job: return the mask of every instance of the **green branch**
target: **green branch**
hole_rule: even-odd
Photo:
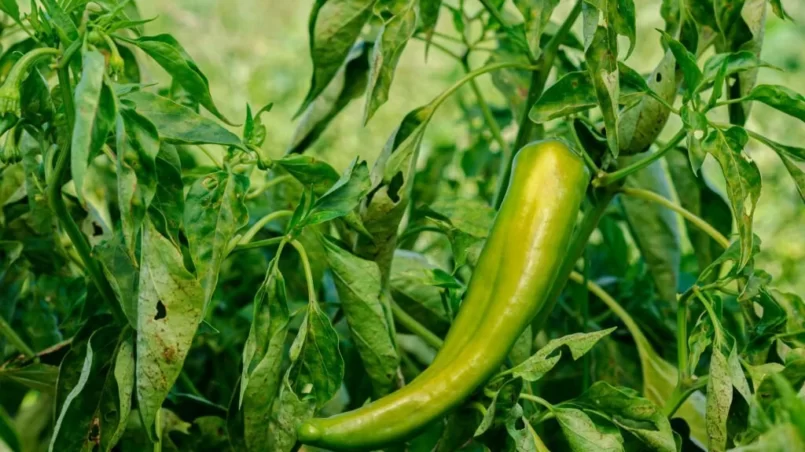
[[[392,300],[391,305],[392,313],[395,320],[401,325],[414,334],[422,339],[425,343],[438,350],[443,346],[443,340],[436,335],[402,309],[396,302]]]
[[[315,284],[308,256],[304,247],[301,243],[296,240],[289,241],[299,254],[302,264],[307,284],[309,303],[315,303],[317,298],[316,293]]]
[[[681,206],[656,193],[647,190],[635,188],[624,187],[620,189],[620,192],[628,196],[659,204],[678,213],[697,227],[707,234],[720,245],[726,249],[730,243],[726,237],[704,220]]]
[[[593,181],[593,186],[600,187],[610,185],[628,176],[649,166],[664,156],[669,151],[676,147],[686,136],[688,131],[682,129],[675,134],[673,138],[666,143],[664,147],[655,152],[648,157],[611,173],[600,173]]]

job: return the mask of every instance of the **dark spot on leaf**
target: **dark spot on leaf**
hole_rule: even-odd
[[[97,237],[103,235],[103,230],[96,222],[92,222],[93,232],[93,237]]]
[[[390,182],[388,186],[388,195],[391,200],[396,203],[400,200],[399,191],[401,189],[404,182],[404,177],[401,171],[398,171],[395,175]]]
[[[522,417],[520,417],[515,421],[514,425],[517,430],[521,430],[525,428],[525,424]]]
[[[154,320],[160,320],[165,318],[167,314],[166,309],[164,305],[161,300],[159,300],[156,306],[157,312],[154,318]]]
[[[662,74],[658,72],[656,75],[656,80],[657,82],[661,82],[662,80]]]
[[[100,420],[97,416],[92,419],[92,423],[90,427],[89,433],[87,438],[88,442],[92,443],[99,446],[101,440],[100,435],[101,431],[100,426]]]

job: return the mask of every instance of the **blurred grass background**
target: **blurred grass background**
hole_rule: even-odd
[[[274,101],[274,109],[263,118],[269,130],[264,150],[272,156],[281,156],[290,141],[295,127],[292,117],[309,87],[311,64],[308,52],[307,23],[313,0],[138,0],[143,17],[156,17],[155,21],[146,26],[148,33],[170,32],[183,44],[209,78],[214,98],[228,117],[243,118],[247,101],[255,108]],[[339,169],[344,167],[357,155],[372,162],[380,151],[389,135],[408,111],[429,101],[463,74],[456,62],[432,48],[425,61],[423,42],[412,40],[408,45],[397,68],[389,99],[366,127],[362,126],[363,101],[358,99],[336,118],[311,151],[322,156]],[[762,194],[755,216],[756,233],[764,240],[759,266],[770,272],[781,289],[805,293],[805,209],[793,183],[775,153],[750,140],[749,152],[759,165],[763,178]],[[762,58],[783,71],[762,69],[757,82],[782,84],[801,93],[805,90],[805,3],[800,0],[782,0],[793,21],[781,21],[769,11]],[[640,71],[649,71],[659,59],[659,35],[654,29],[664,26],[659,13],[660,0],[637,1],[638,45],[627,63]],[[755,105],[747,126],[780,142],[800,146],[805,145],[805,124],[762,105]],[[454,142],[461,146],[464,129],[457,121],[459,112],[453,98],[439,111],[429,127],[425,147]],[[503,105],[501,98],[485,76],[481,82],[483,93],[490,102]],[[448,14],[442,14],[439,30],[451,34],[455,32]],[[165,76],[158,68],[151,68],[147,77],[162,81]],[[564,0],[556,12],[562,18],[573,3]],[[677,125],[670,122],[665,134],[676,132]],[[458,95],[472,96],[468,87]],[[475,66],[481,65],[485,57],[481,55]]]

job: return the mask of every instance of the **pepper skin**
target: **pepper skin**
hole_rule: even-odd
[[[457,317],[432,365],[407,386],[364,407],[328,418],[311,419],[300,426],[297,437],[303,443],[335,450],[372,450],[407,439],[430,422],[442,416],[462,402],[499,370],[515,342],[544,304],[568,246],[590,177],[582,159],[557,140],[527,144],[517,154],[508,190],[471,280]]]

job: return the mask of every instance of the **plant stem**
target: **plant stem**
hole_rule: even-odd
[[[661,205],[676,212],[707,234],[720,245],[726,249],[730,243],[726,237],[701,218],[679,205],[656,193],[646,190],[637,188],[623,187],[619,191],[628,196],[656,203]]]
[[[708,376],[704,376],[699,378],[692,384],[683,389],[678,386],[675,388],[670,398],[663,407],[663,413],[667,418],[671,418],[682,404],[687,400],[689,396],[706,385],[709,378]]]
[[[432,109],[431,114],[448,98],[466,83],[481,75],[497,70],[513,68],[520,69],[533,70],[539,67],[519,62],[510,61],[506,62],[502,62],[485,65],[466,74],[446,90],[431,101],[430,105]]]
[[[270,246],[279,244],[287,238],[285,236],[276,237],[252,242],[246,244],[238,245],[231,252],[236,252],[245,250],[258,248]]]
[[[715,339],[714,342],[714,347],[718,346],[722,343],[723,337],[723,333],[720,327],[720,320],[716,314],[711,303],[696,286],[693,286],[692,290],[704,307],[712,323],[713,323]]]
[[[127,323],[126,317],[120,306],[112,288],[98,264],[92,257],[90,245],[71,215],[62,197],[61,186],[68,168],[69,158],[71,151],[69,138],[59,153],[54,170],[48,183],[47,197],[51,208],[62,225],[84,265],[90,278],[108,304],[115,320],[121,323]],[[72,129],[75,119],[75,109],[68,67],[58,69],[58,77],[68,124],[68,138],[72,136]]]
[[[687,134],[686,130],[680,129],[673,138],[666,143],[664,147],[660,149],[646,158],[632,164],[626,167],[610,173],[603,173],[598,175],[593,181],[593,185],[597,187],[609,185],[626,177],[638,171],[647,167],[662,157],[684,139]]]
[[[437,31],[433,31],[432,34],[435,37],[437,37],[450,41],[463,44],[463,40],[447,34],[442,33]]]
[[[5,337],[13,347],[27,358],[35,358],[35,353],[19,336],[2,316],[0,316],[0,337]]]
[[[687,321],[687,296],[683,296],[678,300],[677,313],[677,331],[676,331],[678,363],[679,375],[679,381],[676,387],[679,387],[686,382],[690,377],[690,372],[688,364],[688,349],[687,340],[688,336]]]
[[[422,339],[425,343],[438,350],[443,346],[443,340],[436,335],[402,309],[393,299],[391,303],[391,308],[394,319],[401,325]]]
[[[250,242],[255,236],[264,226],[272,221],[282,218],[292,216],[294,211],[290,210],[279,210],[266,215],[257,221],[237,242],[238,245],[244,245]]]
[[[497,8],[496,8],[487,0],[479,0],[483,6],[497,22],[499,22],[501,26],[505,29],[509,29],[509,26],[503,17],[500,13]]]
[[[308,256],[303,245],[295,239],[289,242],[298,252],[302,263],[307,284],[309,303],[316,303],[316,292],[314,280]]]
[[[519,397],[521,399],[530,401],[541,405],[547,409],[553,411],[553,406],[543,398],[530,394],[521,393]]]
[[[270,180],[263,185],[259,188],[249,193],[248,192],[244,199],[249,200],[254,199],[258,197],[267,190],[279,184],[294,178],[290,175],[281,175],[283,176],[276,177]]]
[[[502,203],[506,190],[508,186],[514,159],[521,148],[530,141],[535,123],[530,120],[528,114],[532,105],[539,99],[543,91],[555,59],[558,48],[567,35],[582,11],[582,0],[577,0],[576,4],[557,32],[548,43],[543,51],[537,68],[533,71],[530,85],[520,122],[512,153],[505,163],[505,169],[500,173],[494,208],[499,208]]]
[[[568,251],[554,280],[553,285],[544,305],[532,322],[532,332],[535,336],[541,330],[554,308],[578,259],[582,256],[590,236],[596,228],[606,209],[615,195],[614,191],[605,190],[599,193],[600,197],[586,213],[577,229]]]

